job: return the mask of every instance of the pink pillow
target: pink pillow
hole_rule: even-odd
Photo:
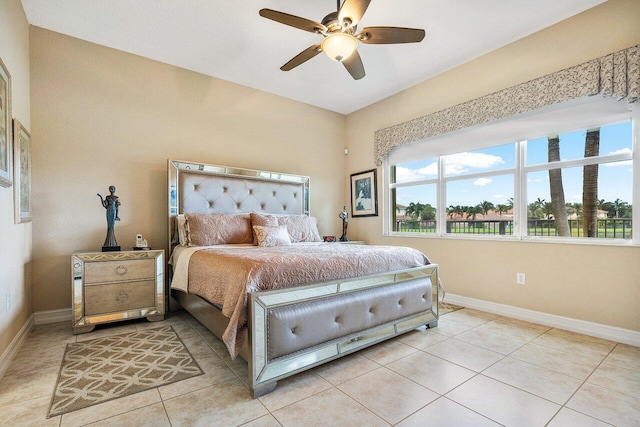
[[[200,246],[206,246],[224,244],[240,244],[253,243],[253,235],[251,227],[251,222],[249,214],[188,214],[186,216],[189,229],[189,239],[191,245]]]

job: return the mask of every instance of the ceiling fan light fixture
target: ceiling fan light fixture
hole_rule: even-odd
[[[341,32],[337,32],[328,35],[322,40],[321,45],[322,50],[333,60],[341,62],[349,57],[357,48],[358,40],[350,34]]]

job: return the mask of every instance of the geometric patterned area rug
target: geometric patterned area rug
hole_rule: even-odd
[[[81,342],[69,343],[66,348],[47,418],[139,392],[199,375],[203,372],[170,325],[123,334],[103,337]]]

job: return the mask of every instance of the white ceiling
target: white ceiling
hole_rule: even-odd
[[[596,0],[372,0],[359,26],[396,26],[426,29],[426,38],[420,43],[397,45],[358,45],[367,76],[356,82],[341,65],[321,54],[289,72],[283,72],[278,68],[301,51],[321,40],[321,36],[283,25],[258,16],[260,8],[270,8],[320,22],[324,16],[336,9],[336,0],[245,0],[241,1],[203,0],[21,0],[29,23],[36,26],[222,79],[344,114],[355,111],[475,58],[606,1]]]

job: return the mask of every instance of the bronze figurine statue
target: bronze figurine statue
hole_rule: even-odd
[[[97,194],[100,198],[102,205],[106,210],[107,228],[107,233],[105,241],[102,247],[102,252],[113,251],[120,251],[120,247],[117,242],[114,231],[115,221],[121,221],[118,215],[120,203],[118,196],[115,195],[116,187],[112,185],[109,189],[110,194],[103,198],[99,193]]]
[[[347,237],[348,219],[349,215],[346,206],[344,206],[342,211],[339,215],[339,216],[342,220],[343,224],[343,228],[342,235],[339,240],[343,242],[348,242],[349,240]]]

